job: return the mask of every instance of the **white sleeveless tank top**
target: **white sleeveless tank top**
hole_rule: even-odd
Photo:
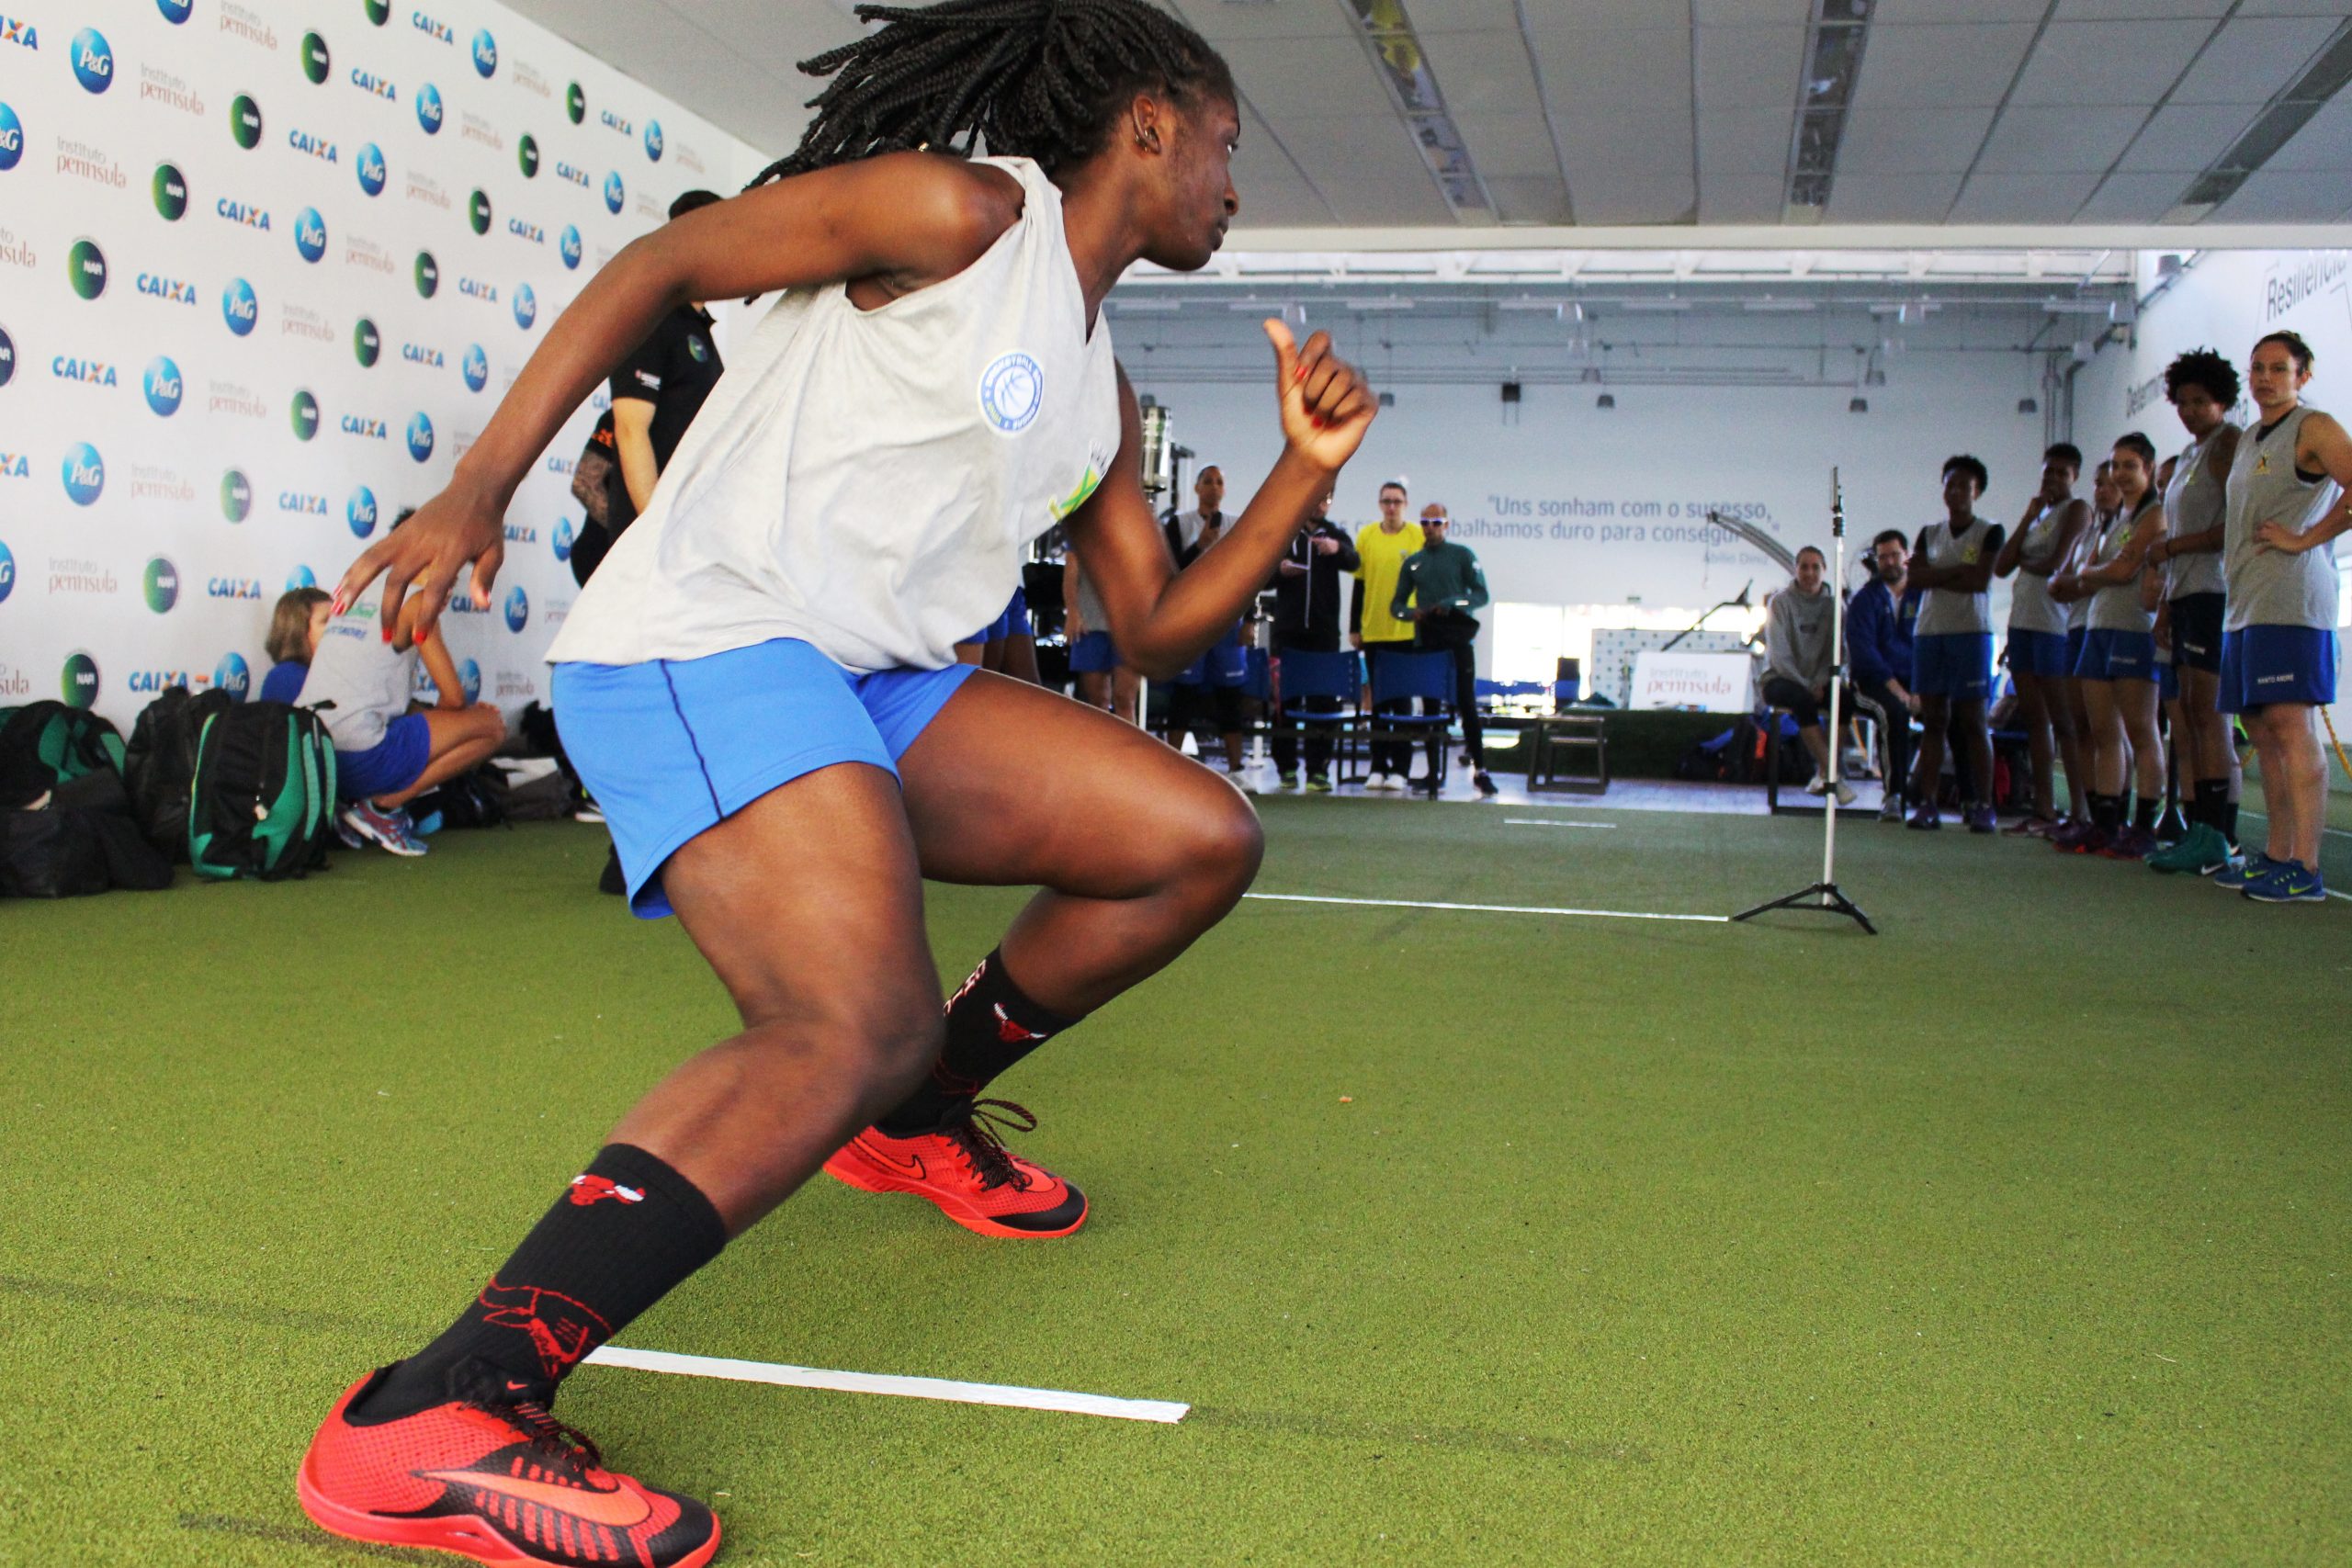
[[[2088,628],[2096,630],[2145,633],[2153,631],[2154,615],[2141,607],[2139,578],[2135,576],[2121,583],[2098,587],[2089,602]],[[2105,567],[2120,558],[2149,507],[2163,504],[2157,496],[2144,496],[2141,511],[2129,515],[2119,513],[2098,534],[2089,557],[2089,566]]]
[[[1926,591],[1915,634],[1919,637],[1961,634],[1988,634],[1991,630],[1988,593],[1938,588]],[[1984,557],[1991,523],[1975,515],[1966,530],[1955,536],[1947,518],[1929,525],[1924,534],[1924,548],[1928,563],[1939,568],[1977,564]]]
[[[363,751],[379,744],[391,720],[407,712],[421,660],[418,649],[397,652],[380,635],[381,582],[356,600],[342,615],[330,620],[312,656],[301,694],[301,705],[323,707],[321,716],[338,751]]]
[[[2047,571],[2057,570],[2055,545],[2059,521],[2071,501],[2045,508],[2026,528],[2020,554],[2020,569],[2014,576],[2009,619],[2009,628],[2064,637],[2070,626],[2069,607],[2051,597],[2047,578],[2022,569],[2029,566]]]
[[[2202,532],[2223,521],[2226,475],[2212,472],[2210,459],[2213,442],[2228,425],[2218,426],[2203,441],[2191,444],[2176,460],[2173,478],[2163,495],[2169,536]],[[2165,564],[2167,600],[2197,593],[2225,592],[2222,551],[2200,551],[2172,558]]]
[[[1022,182],[1023,216],[963,273],[872,310],[859,310],[842,285],[788,292],[768,313],[713,391],[659,481],[650,506],[603,561],[548,650],[548,660],[621,664],[697,658],[781,637],[800,638],[852,671],[950,666],[956,641],[1002,613],[1030,543],[1088,499],[1115,460],[1122,431],[1116,374],[1107,321],[1088,336],[1085,302],[1069,250],[1058,189],[1028,159],[985,158]]]
[[[2333,479],[2304,479],[2295,466],[2300,427],[2312,410],[2301,403],[2266,433],[2257,425],[2242,434],[2227,487],[2224,563],[2228,596],[2224,629],[2240,631],[2251,626],[2272,625],[2332,629],[2337,623],[2338,588],[2333,543],[2299,554],[2260,548],[2255,531],[2263,521],[2278,520],[2297,532],[2307,531],[2332,510],[2343,492]]]

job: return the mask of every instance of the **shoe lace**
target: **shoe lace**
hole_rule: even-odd
[[[1001,1099],[973,1100],[966,1115],[943,1129],[943,1134],[956,1145],[987,1190],[1008,1184],[1023,1192],[1032,1185],[1033,1178],[1016,1163],[1002,1143],[1002,1133],[1033,1133],[1038,1125],[1036,1117],[1024,1107]]]
[[[592,1438],[554,1416],[546,1404],[537,1400],[526,1399],[492,1404],[492,1412],[529,1434],[534,1446],[569,1470],[603,1470],[601,1452]]]

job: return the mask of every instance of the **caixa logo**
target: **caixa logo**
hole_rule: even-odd
[[[159,556],[149,559],[142,575],[142,590],[144,600],[151,611],[159,614],[168,613],[175,604],[179,594],[179,577],[175,565],[166,558]]]
[[[146,367],[142,378],[142,389],[148,406],[157,416],[169,417],[179,410],[183,398],[183,379],[177,365],[169,356],[158,356]]]
[[[628,119],[608,109],[599,111],[598,117],[601,124],[605,127],[625,136],[633,134],[635,128]]]
[[[288,143],[292,149],[329,164],[339,163],[339,149],[335,142],[296,128],[288,131]]]
[[[215,667],[212,676],[213,689],[226,693],[234,700],[241,703],[246,700],[251,687],[251,673],[249,665],[241,654],[232,651],[223,655]]]
[[[53,378],[91,385],[112,388],[119,384],[114,367],[104,362],[76,358],[62,355],[53,357],[51,367]]]
[[[621,212],[626,201],[626,187],[616,170],[608,174],[603,188],[604,199],[609,212],[616,215]]]
[[[270,216],[266,209],[224,197],[216,199],[216,214],[224,220],[247,228],[266,231],[272,228]]]
[[[445,360],[441,350],[414,343],[404,343],[401,353],[403,361],[426,368],[436,369],[444,367]]]
[[[431,17],[420,9],[411,12],[410,21],[413,28],[439,42],[455,45],[454,34],[449,27]]]
[[[537,544],[537,530],[526,525],[508,523],[503,525],[503,538],[507,544]]]
[[[222,299],[222,311],[225,323],[233,334],[241,337],[250,335],[258,321],[258,300],[254,289],[247,280],[236,276],[225,288]]]
[[[36,51],[40,51],[38,27],[22,19],[0,15],[0,43],[11,43]]]
[[[66,658],[62,668],[61,698],[70,707],[86,710],[94,705],[100,692],[101,682],[99,666],[94,658],[85,652],[76,651]]]
[[[590,187],[591,180],[586,171],[567,162],[559,160],[554,167],[558,178],[583,189]]]
[[[535,294],[528,282],[517,285],[513,300],[513,314],[518,328],[528,331],[536,321],[537,310]]]
[[[430,459],[435,445],[435,431],[429,417],[422,410],[412,416],[406,429],[406,442],[408,450],[414,462],[423,463]]]
[[[441,96],[434,85],[428,83],[421,87],[415,97],[415,111],[420,126],[427,135],[437,135],[445,120],[445,109]]]
[[[198,299],[193,285],[143,271],[136,276],[137,292],[159,299],[167,303],[195,306]]]
[[[567,519],[559,522],[550,536],[550,546],[556,559],[560,563],[569,561],[576,536],[573,525]]]
[[[485,79],[494,77],[498,63],[498,52],[494,37],[485,28],[477,31],[471,41],[471,57],[478,75]]]
[[[643,145],[650,161],[659,163],[662,156],[665,144],[662,130],[658,120],[649,120],[644,132]]]
[[[326,497],[320,494],[282,490],[277,496],[277,506],[279,513],[308,516],[324,516],[329,514],[329,504]]]
[[[461,374],[469,391],[480,392],[486,385],[489,373],[486,354],[480,344],[469,344],[461,363]]]
[[[370,197],[380,196],[386,186],[388,175],[387,166],[380,149],[373,142],[363,144],[358,151],[355,165],[357,180],[364,193]]]
[[[541,244],[545,243],[544,231],[537,225],[516,217],[510,217],[506,226],[508,234],[533,243]]]
[[[363,486],[355,489],[347,501],[345,513],[347,525],[355,536],[364,539],[371,536],[378,524],[378,502],[371,490]]]
[[[215,599],[257,601],[264,595],[260,580],[220,577],[216,576],[208,580],[206,586],[207,596]]]
[[[566,225],[560,237],[559,247],[562,261],[568,270],[577,270],[582,258],[582,236],[575,226]]]
[[[495,285],[470,278],[460,276],[459,290],[461,296],[494,304],[498,299],[498,291]]]
[[[348,73],[349,83],[371,96],[389,101],[397,100],[397,88],[393,81],[355,66]]]
[[[518,585],[512,588],[503,604],[503,615],[510,632],[519,634],[526,627],[529,615],[529,604],[526,592],[522,586]]]
[[[324,220],[315,208],[305,208],[297,217],[294,232],[298,252],[306,263],[316,264],[322,259],[327,249],[328,238]]]
[[[25,479],[30,477],[28,460],[23,454],[0,451],[0,479]]]
[[[364,439],[384,440],[388,438],[388,427],[382,420],[374,417],[346,414],[340,419],[339,427],[345,434]]]
[[[170,669],[150,669],[131,671],[125,679],[126,689],[135,694],[154,694],[177,687],[193,687],[188,671]]]
[[[114,75],[114,56],[107,38],[94,28],[85,28],[76,34],[72,42],[70,52],[73,70],[79,84],[91,94],[103,94],[110,87]]]
[[[21,159],[24,143],[24,135],[21,121],[12,107],[5,102],[0,102],[0,172],[5,172],[14,168]]]
[[[86,507],[95,503],[104,492],[106,470],[102,457],[95,446],[84,441],[68,448],[62,464],[62,478],[67,496],[76,505]]]

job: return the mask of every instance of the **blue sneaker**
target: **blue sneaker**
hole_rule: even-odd
[[[2306,867],[2298,860],[2272,863],[2263,876],[2248,882],[2243,890],[2243,897],[2266,903],[2324,902],[2327,895],[2320,872]]]
[[[2243,892],[2249,883],[2261,877],[2268,871],[2273,863],[2262,851],[2248,851],[2213,874],[2211,879],[2213,886],[2233,892]]]
[[[405,811],[383,811],[363,799],[348,803],[339,814],[338,822],[363,839],[402,857],[422,856],[428,848],[415,834]]]

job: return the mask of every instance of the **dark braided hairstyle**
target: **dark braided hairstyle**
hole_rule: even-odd
[[[799,63],[802,73],[832,78],[808,106],[817,111],[795,152],[762,171],[751,186],[888,152],[929,148],[969,156],[982,141],[991,154],[1031,157],[1048,173],[1095,153],[1119,107],[1137,91],[1160,91],[1187,103],[1204,96],[1238,100],[1226,62],[1196,32],[1144,0],[944,0],[922,8],[860,4],[857,18],[887,24],[856,41]]]

